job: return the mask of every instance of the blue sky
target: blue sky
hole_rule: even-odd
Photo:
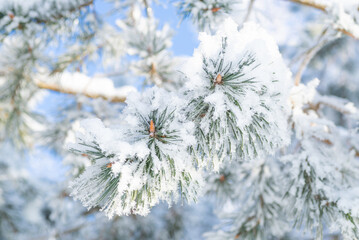
[[[162,23],[168,23],[175,32],[173,39],[172,50],[176,56],[188,55],[192,55],[194,49],[198,44],[198,32],[191,23],[190,19],[185,19],[180,24],[181,17],[177,15],[176,9],[172,4],[168,4],[167,8],[158,4],[154,4],[153,10],[156,18]]]

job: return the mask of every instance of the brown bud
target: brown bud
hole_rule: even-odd
[[[216,85],[217,84],[221,84],[222,82],[222,78],[221,74],[218,74],[215,80]]]
[[[222,8],[216,7],[214,8],[213,8],[210,10],[214,13],[217,12]]]
[[[219,179],[219,180],[222,184],[225,180],[225,176],[223,175],[221,175]]]
[[[151,77],[154,77],[156,75],[157,71],[154,63],[151,63],[150,69],[150,73]]]
[[[151,120],[150,125],[150,129],[149,130],[151,138],[152,137],[154,137],[155,133],[155,128],[153,120]]]
[[[106,165],[106,168],[111,168],[112,167],[112,163],[110,163]]]

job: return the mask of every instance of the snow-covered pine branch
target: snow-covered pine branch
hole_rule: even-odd
[[[30,106],[31,101],[36,91],[36,85],[30,80],[35,66],[35,61],[42,58],[41,50],[43,46],[42,42],[33,39],[21,38],[18,36],[11,36],[4,41],[0,49],[3,58],[0,61],[0,71],[1,75],[0,86],[0,105],[2,110],[0,116],[0,121],[1,125],[0,132],[0,138],[5,138],[10,135],[17,144],[24,142],[29,143],[33,141],[33,139],[30,135],[37,131],[43,129],[42,123],[44,120],[41,116],[33,111]]]
[[[162,29],[158,29],[158,22],[154,19],[141,16],[139,8],[133,8],[133,20],[130,22],[122,20],[118,20],[116,23],[121,29],[123,31],[122,35],[128,47],[127,51],[129,55],[141,58],[132,65],[133,71],[140,76],[144,76],[147,84],[154,83],[155,85],[167,88],[172,88],[177,84],[174,80],[174,68],[173,70],[174,61],[168,49],[169,49],[172,44],[171,39],[173,33],[168,25],[164,25]]]
[[[70,30],[71,28],[66,29],[65,27],[69,27],[69,23],[78,18],[80,14],[86,15],[89,11],[89,7],[93,4],[93,0],[66,0],[62,1],[54,0],[30,0],[25,2],[20,0],[13,1],[4,1],[0,2],[0,29],[2,29],[2,37],[10,34],[15,31],[36,31],[46,26],[48,31],[61,31],[65,32]]]
[[[169,203],[175,202],[180,198],[182,202],[191,202],[196,200],[200,191],[201,175],[196,168],[194,159],[189,153],[189,148],[196,143],[193,135],[194,125],[186,120],[179,112],[185,102],[174,95],[157,88],[151,88],[141,95],[136,93],[131,94],[126,101],[127,105],[117,128],[105,128],[99,120],[88,120],[83,122],[84,134],[78,137],[78,143],[71,146],[71,150],[88,156],[93,160],[93,165],[87,168],[83,174],[71,184],[72,194],[75,198],[80,199],[86,207],[100,206],[110,218],[114,215],[133,214],[147,215],[151,207],[163,200]]]
[[[79,199],[88,207],[100,205],[109,215],[134,213],[147,214],[150,208],[161,200],[171,201],[178,198],[178,187],[182,198],[189,200],[197,199],[201,176],[200,171],[202,167],[218,171],[226,155],[238,161],[251,160],[259,155],[270,154],[287,143],[289,134],[286,126],[289,108],[288,91],[290,84],[290,73],[284,65],[275,43],[257,25],[246,25],[242,31],[238,32],[236,24],[229,19],[224,22],[223,29],[213,36],[201,35],[201,45],[183,69],[185,76],[185,85],[179,98],[175,93],[169,94],[156,88],[149,89],[141,96],[131,93],[117,130],[110,130],[95,122],[84,127],[87,133],[78,139],[77,145],[71,146],[72,151],[90,156],[94,162],[72,185],[74,196]],[[242,43],[239,47],[237,41]]]
[[[123,0],[0,0],[0,239],[88,239],[166,240],[171,239],[302,239],[317,235],[318,240],[330,238],[358,239],[359,210],[358,177],[359,142],[358,117],[359,90],[357,85],[359,46],[355,39],[358,32],[358,0],[292,0],[286,1],[258,0],[185,0],[181,1]],[[181,25],[179,35],[171,29],[176,11],[179,22],[192,20],[193,26]],[[201,29],[199,45],[192,56],[183,56],[185,48],[191,52],[197,43],[194,29]],[[297,85],[293,86],[288,65],[292,71],[299,68]],[[35,152],[50,152],[45,156],[30,156]],[[21,143],[23,152],[13,147],[14,143]],[[307,81],[318,77],[322,79],[321,86],[317,80]],[[198,204],[186,205],[199,199]],[[341,32],[351,37],[342,38]],[[214,213],[221,219],[219,225]],[[66,167],[61,168],[59,158]]]
[[[45,89],[75,95],[82,95],[91,98],[101,98],[113,102],[124,102],[127,96],[132,92],[137,92],[136,88],[129,86],[123,86],[119,88],[115,88],[111,79],[105,78],[89,77],[84,74],[80,73],[74,73],[65,72],[49,77],[49,74],[40,74],[35,77],[35,83],[38,88]]]
[[[1,75],[7,76],[2,85],[2,104],[8,99],[17,104],[4,108],[8,112],[0,117],[2,124],[12,136],[16,136],[21,144],[30,141],[25,141],[31,133],[40,130],[37,121],[42,119],[31,112],[17,114],[17,109],[25,109],[28,101],[42,89],[46,89],[71,94],[78,96],[82,95],[92,98],[101,98],[110,100],[114,102],[123,102],[128,92],[134,89],[130,87],[114,88],[113,79],[103,79],[101,87],[93,82],[100,83],[87,76],[86,65],[91,62],[102,60],[105,67],[115,70],[114,78],[131,72],[132,78],[145,76],[148,80],[145,84],[155,84],[171,88],[175,87],[173,65],[177,63],[168,50],[171,43],[170,39],[171,35],[168,26],[159,31],[155,20],[142,18],[138,4],[142,1],[130,1],[120,8],[126,9],[130,7],[133,14],[137,16],[133,19],[129,18],[126,25],[118,25],[123,28],[119,31],[109,24],[101,24],[94,11],[93,1],[52,1],[32,0],[23,5],[20,1],[6,2],[0,2],[0,10],[2,18],[0,25],[5,32],[1,35],[3,44],[1,48],[3,56],[8,56],[1,69]],[[127,63],[123,60],[134,54],[142,58]],[[60,53],[54,53],[56,48],[63,48],[67,50]],[[31,95],[28,88],[26,95],[22,89],[31,87]],[[27,114],[32,123],[22,117]],[[69,73],[75,70],[83,73]],[[17,134],[20,126],[22,134]]]
[[[319,83],[317,79],[311,82],[306,86],[302,84],[292,89],[293,116],[292,116],[298,147],[297,152],[282,157],[283,162],[288,163],[288,191],[285,199],[289,201],[288,206],[289,213],[293,216],[295,224],[298,228],[304,227],[309,231],[315,230],[318,239],[323,239],[323,229],[325,225],[330,225],[333,231],[339,227],[345,239],[355,239],[359,237],[357,225],[358,221],[358,211],[349,204],[348,198],[355,198],[356,195],[355,190],[359,180],[356,173],[359,169],[359,164],[351,147],[345,144],[348,133],[339,131],[333,122],[321,117],[312,109],[303,110],[307,104],[311,103],[316,95],[316,88]]]
[[[184,93],[189,103],[186,112],[188,118],[197,124],[196,135],[199,143],[197,147],[200,155],[210,161],[207,165],[217,170],[225,157],[247,160],[263,154],[271,154],[280,147],[288,143],[287,118],[289,111],[288,93],[291,83],[290,74],[283,61],[276,45],[272,39],[264,30],[253,24],[246,24],[241,31],[237,31],[238,25],[228,18],[216,34],[212,36],[204,33],[200,35],[201,44],[192,57],[187,63],[183,70],[186,79]]]
[[[230,203],[232,207],[221,208],[219,216],[222,219],[221,224],[215,227],[213,232],[205,233],[206,239],[214,240],[227,239],[266,239],[272,237],[280,237],[284,235],[290,227],[289,223],[285,218],[285,210],[281,208],[284,189],[280,187],[283,183],[282,173],[280,169],[281,165],[278,161],[272,158],[267,160],[261,159],[254,159],[253,161],[240,164],[236,163],[229,165],[227,169],[230,173],[231,179],[224,179],[222,183],[230,181],[231,185],[238,186],[228,193],[231,199]],[[219,196],[224,195],[218,192]]]
[[[205,30],[206,31],[213,31],[217,29],[218,25],[221,25],[222,21],[232,12],[236,5],[242,1],[236,0],[224,0],[220,1],[216,0],[204,0],[200,1],[192,0],[185,0],[183,1],[176,1],[176,5],[178,9],[178,13],[182,15],[182,21],[187,18],[191,18],[192,20],[198,27],[201,31]]]

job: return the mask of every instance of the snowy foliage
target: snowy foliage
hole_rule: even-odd
[[[207,239],[339,239],[352,240],[359,239],[359,177],[359,106],[358,72],[359,4],[357,0],[293,0],[283,1],[261,0],[184,0],[180,1],[140,0],[0,0],[0,239],[9,240],[50,239],[124,239],[128,240]]]
[[[289,110],[288,97],[288,90],[291,84],[289,72],[285,66],[274,41],[261,29],[257,25],[247,24],[241,31],[237,30],[238,26],[232,21],[227,19],[216,35],[211,36],[203,33],[200,37],[201,43],[191,59],[187,63],[183,70],[186,79],[184,92],[189,103],[186,110],[190,120],[194,121],[198,127],[196,134],[199,144],[198,148],[202,157],[208,157],[214,161],[208,164],[217,171],[224,157],[250,159],[262,154],[271,153],[288,142],[288,133],[286,125]]]
[[[358,216],[355,209],[345,204],[348,200],[356,195],[355,190],[359,180],[356,173],[359,169],[358,161],[355,157],[355,152],[345,145],[345,135],[336,129],[335,125],[331,121],[321,118],[311,109],[303,109],[305,105],[312,101],[316,93],[315,89],[319,82],[317,79],[309,83],[308,86],[300,85],[292,89],[293,111],[293,121],[296,131],[296,138],[301,141],[298,144],[298,152],[294,154],[283,157],[284,161],[290,164],[290,174],[289,187],[287,195],[293,204],[289,204],[289,208],[291,209],[295,220],[295,224],[299,227],[303,224],[308,230],[317,229],[317,237],[322,237],[323,224],[331,224],[335,221],[341,221],[340,227],[344,235],[348,239],[353,239],[347,236],[354,236],[358,238],[358,230],[356,226],[356,219]]]
[[[40,130],[43,128],[41,123],[44,119],[31,109],[29,100],[33,97],[36,90],[33,82],[29,81],[24,81],[25,76],[32,75],[35,67],[35,60],[43,59],[40,50],[43,44],[39,41],[31,39],[24,39],[17,36],[13,36],[6,39],[1,46],[0,50],[4,58],[0,60],[0,70],[6,77],[0,83],[0,98],[2,102],[0,104],[2,110],[0,116],[0,122],[5,123],[6,127],[0,130],[0,135],[3,139],[7,136],[12,136],[15,141],[20,140],[28,143],[33,141],[30,134]],[[15,105],[15,108],[11,107]]]
[[[159,86],[168,87],[169,83],[175,83],[172,79],[174,73],[173,66],[173,61],[168,50],[172,44],[171,40],[172,32],[169,25],[164,25],[162,29],[158,30],[158,24],[155,20],[142,17],[139,12],[139,9],[135,8],[133,16],[134,20],[134,23],[127,23],[124,21],[118,21],[116,22],[123,32],[123,37],[127,44],[128,49],[127,50],[130,55],[138,56],[141,60],[136,62],[133,66],[133,70],[139,75],[145,77],[148,84],[152,82]]]
[[[134,213],[144,215],[148,214],[150,208],[161,200],[165,200],[170,203],[180,198],[184,201],[192,201],[197,199],[201,177],[196,171],[193,158],[188,154],[188,148],[196,142],[192,134],[194,126],[183,119],[177,112],[183,103],[178,97],[157,88],[153,88],[144,92],[143,95],[135,94],[128,98],[127,105],[121,118],[123,122],[115,129],[105,128],[99,120],[91,120],[85,121],[83,127],[86,131],[84,135],[78,137],[79,141],[77,146],[71,146],[72,150],[86,153],[95,162],[91,167],[87,168],[83,174],[72,183],[73,195],[82,201],[86,207],[93,207],[99,205],[110,216]]]
[[[208,166],[217,172],[225,155],[236,156],[240,159],[250,159],[265,153],[272,153],[287,142],[287,126],[288,104],[285,91],[279,93],[276,86],[280,84],[283,90],[288,90],[290,83],[290,75],[283,63],[275,44],[257,26],[247,25],[241,32],[237,32],[237,25],[229,19],[224,24],[224,31],[212,36],[202,35],[202,43],[192,59],[188,61],[184,71],[188,79],[183,90],[185,102],[173,94],[168,94],[156,88],[148,89],[141,98],[134,93],[128,97],[119,128],[115,130],[109,130],[97,122],[87,123],[84,127],[88,133],[79,138],[78,146],[72,146],[73,151],[92,156],[94,163],[72,185],[74,197],[78,198],[88,207],[99,205],[111,216],[115,213],[122,215],[132,213],[147,214],[149,209],[160,200],[171,202],[172,198],[177,199],[177,189],[179,188],[182,198],[189,200],[197,199],[200,177],[196,172],[194,158],[188,153],[193,152],[195,156],[205,160],[196,167]],[[240,40],[243,45],[235,48],[236,44]],[[229,53],[225,51],[227,47],[234,50]],[[275,133],[272,137],[268,136],[270,132]],[[197,125],[196,132],[192,120]],[[259,43],[264,49],[258,48]]]
[[[219,216],[223,219],[221,225],[217,226],[215,232],[206,233],[206,239],[217,239],[267,239],[274,236],[278,237],[283,236],[285,232],[289,230],[289,224],[283,217],[285,212],[281,208],[281,203],[284,190],[279,187],[282,184],[279,172],[280,171],[278,162],[271,159],[265,160],[257,159],[253,161],[240,164],[236,164],[230,167],[231,174],[233,185],[238,186],[229,193],[231,196],[231,202],[236,205],[229,211],[224,210]],[[229,181],[226,178],[223,182]]]
[[[44,25],[52,27],[63,28],[69,23],[78,17],[78,10],[91,4],[92,0],[49,0],[32,0],[26,1],[16,0],[14,1],[0,0],[0,26],[2,34],[6,35],[18,30],[35,28],[41,29]]]
[[[181,14],[183,19],[191,17],[193,22],[197,25],[199,29],[203,31],[203,30],[212,31],[217,29],[217,25],[220,25],[225,18],[232,12],[236,4],[241,2],[238,0],[226,0],[222,1],[216,0],[205,0],[201,1],[191,0],[186,0],[182,1],[178,1],[176,4],[178,8],[179,13]]]
[[[354,36],[354,37],[359,38],[359,5],[358,1],[352,0],[331,0],[324,3],[327,4],[327,9],[332,18],[334,28],[338,29],[342,29],[348,32]]]

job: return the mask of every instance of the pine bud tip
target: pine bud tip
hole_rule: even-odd
[[[214,13],[217,12],[222,8],[216,7],[214,8],[213,8],[210,10]]]
[[[225,176],[223,175],[221,175],[219,179],[220,182],[224,182],[225,180]]]
[[[152,137],[154,136],[155,132],[155,128],[153,120],[151,120],[150,125],[150,129],[149,130],[151,138]]]
[[[221,84],[222,82],[222,78],[221,74],[218,74],[215,80],[216,85],[217,84]]]

